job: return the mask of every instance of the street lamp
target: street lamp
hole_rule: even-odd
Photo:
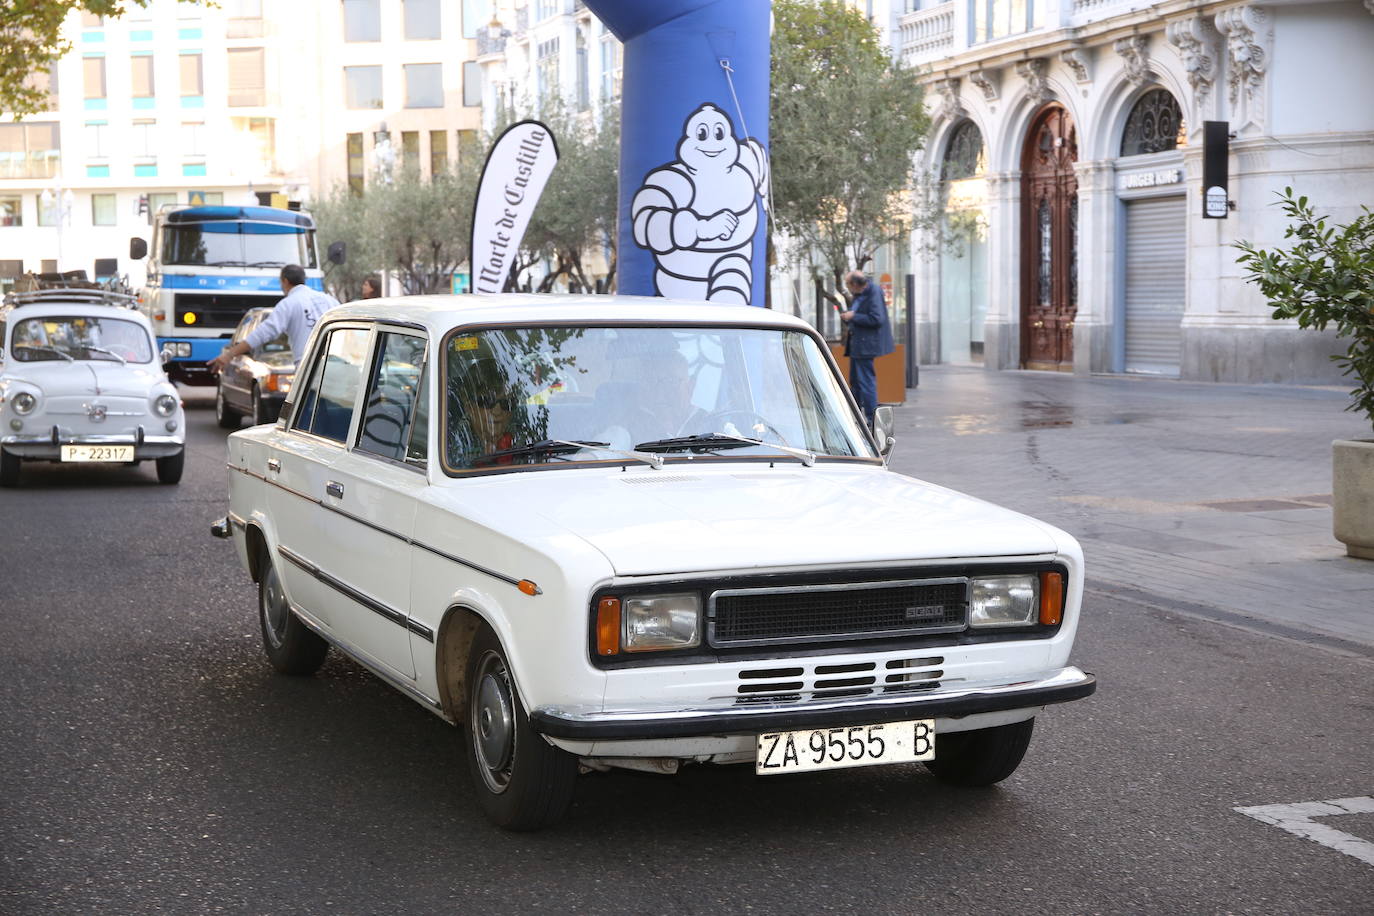
[[[63,247],[63,226],[69,223],[74,201],[74,195],[70,189],[63,189],[59,186],[56,190],[51,188],[45,188],[40,196],[40,202],[45,210],[56,209],[57,247],[57,272],[61,274],[64,260]]]

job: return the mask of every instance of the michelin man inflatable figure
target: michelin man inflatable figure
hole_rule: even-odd
[[[656,263],[655,288],[659,296],[742,304],[750,303],[752,276],[750,254],[767,177],[767,156],[761,144],[752,138],[737,141],[730,119],[717,107],[707,102],[690,114],[677,147],[678,159],[648,173],[630,205],[635,244],[652,252]]]

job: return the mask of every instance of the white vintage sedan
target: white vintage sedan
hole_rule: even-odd
[[[180,395],[163,370],[148,318],[133,308],[133,298],[97,289],[59,288],[9,294],[0,310],[0,486],[13,487],[19,482],[22,463],[35,461],[129,464],[155,460],[159,482],[178,484],[184,465],[185,419]]]
[[[670,774],[686,763],[749,763],[761,775],[919,761],[949,784],[985,786],[1011,775],[1028,747],[1034,718],[1045,706],[1090,695],[1096,680],[1069,663],[1083,588],[1082,554],[1074,538],[1041,522],[886,469],[891,409],[880,409],[876,439],[865,427],[822,340],[801,320],[765,310],[623,297],[512,296],[379,299],[336,308],[321,321],[279,423],[233,433],[228,440],[229,516],[215,524],[258,585],[260,626],[268,659],[282,673],[311,674],[333,645],[465,733],[464,750],[487,814],[508,829],[537,829],[565,813],[579,772],[617,767]]]

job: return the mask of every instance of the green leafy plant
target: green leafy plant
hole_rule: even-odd
[[[1362,411],[1374,426],[1374,213],[1366,206],[1360,216],[1345,225],[1329,225],[1327,216],[1319,215],[1305,196],[1295,198],[1292,188],[1284,188],[1279,202],[1290,221],[1283,238],[1297,240],[1288,249],[1263,250],[1244,240],[1235,245],[1242,253],[1237,261],[1245,270],[1246,279],[1255,284],[1274,308],[1274,319],[1296,319],[1300,327],[1321,330],[1333,325],[1340,337],[1349,341],[1346,354],[1333,356],[1345,375],[1354,377],[1359,384],[1351,391],[1353,402],[1347,409]]]

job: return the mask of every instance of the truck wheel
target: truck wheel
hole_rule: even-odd
[[[17,486],[19,480],[21,460],[17,455],[13,455],[0,449],[0,487],[11,488]]]
[[[572,800],[577,770],[575,758],[552,746],[530,728],[501,645],[489,627],[483,626],[474,639],[467,665],[467,714],[465,748],[476,792],[488,818],[498,826],[515,831],[531,831],[555,823],[563,817]]]
[[[329,648],[328,643],[299,620],[292,611],[281,584],[275,565],[265,553],[261,559],[263,573],[259,581],[259,616],[265,653],[272,667],[280,673],[294,675],[311,675],[322,665]]]
[[[222,386],[217,385],[215,406],[216,420],[220,427],[226,429],[237,429],[240,425],[242,415],[230,407],[225,400]]]
[[[996,727],[937,735],[934,760],[926,762],[925,766],[942,782],[963,787],[983,787],[1002,781],[1014,772],[1022,760],[1031,740],[1034,722],[1033,718],[1024,721]]]
[[[158,479],[161,484],[177,484],[182,477],[184,468],[185,451],[183,450],[173,455],[156,459],[156,467]]]

